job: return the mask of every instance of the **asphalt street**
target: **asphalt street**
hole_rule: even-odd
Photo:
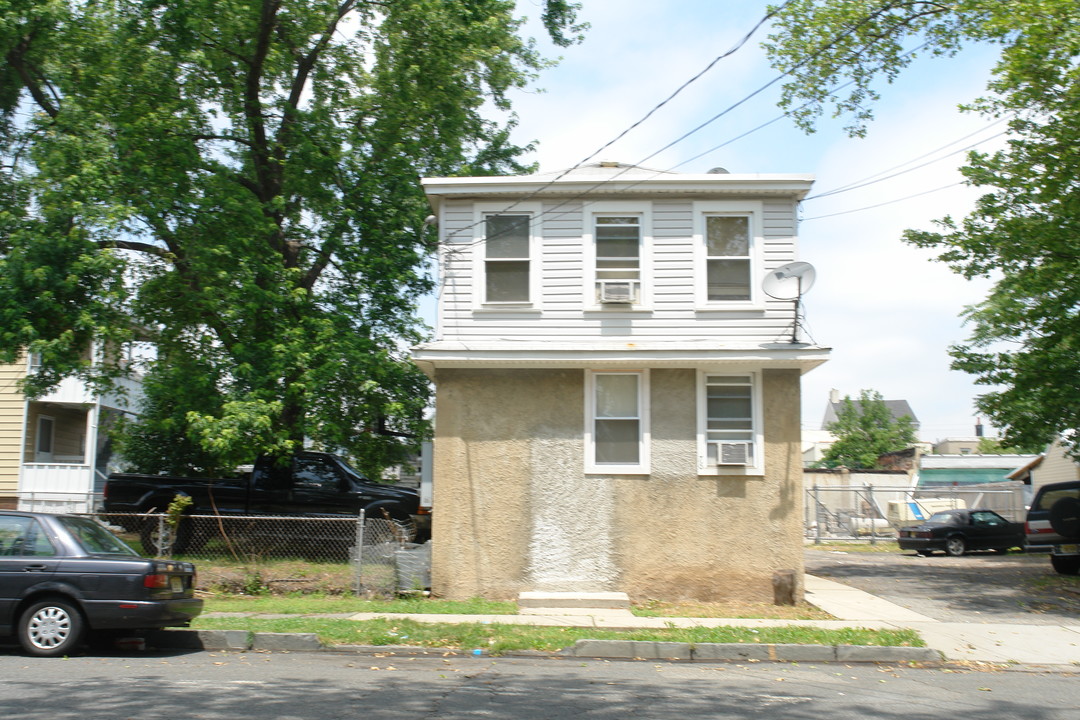
[[[523,720],[596,719],[684,720],[688,717],[747,719],[773,716],[793,720],[866,720],[937,720],[943,717],[976,717],[982,720],[1075,720],[1077,675],[1066,674],[901,668],[871,665],[742,663],[701,664],[625,661],[459,657],[418,658],[317,653],[240,654],[197,652],[39,660],[0,650],[0,717],[60,720],[160,720],[164,718],[195,718],[207,720],[388,719],[519,718]]]

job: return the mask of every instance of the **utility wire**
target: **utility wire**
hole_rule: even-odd
[[[670,95],[652,108],[641,118],[588,156],[572,166],[563,170],[538,188],[517,200],[502,211],[504,213],[527,201],[594,158],[647,120],[684,90],[711,70],[722,60],[742,49],[755,33],[766,23],[795,0],[786,0],[782,5],[772,10],[759,20],[751,30],[729,50],[713,59],[708,65],[684,83]],[[454,232],[455,235],[476,227],[478,222]],[[702,126],[674,142],[678,142],[701,129]],[[727,110],[729,111],[749,98],[744,99]],[[766,89],[762,88],[749,97],[751,97]],[[776,80],[768,84],[774,84]],[[596,186],[602,186],[603,182]]]
[[[552,181],[556,181],[570,172],[586,163],[620,140],[647,120],[676,97],[684,90],[711,70],[722,60],[732,55],[741,49],[761,27],[795,0],[786,0],[782,5],[772,10],[759,20],[751,30],[729,50],[713,59],[707,66],[685,82],[670,95],[652,108],[641,118],[595,151],[572,167],[565,170]]]
[[[865,17],[835,37],[800,63],[794,66],[673,141],[612,176],[599,181],[552,207],[531,217],[530,225],[536,224],[542,219],[550,216],[561,208],[592,193],[596,190],[615,181],[631,169],[640,169],[640,165],[658,154],[695,134],[794,72],[834,46],[837,42],[853,33],[874,18],[876,12]],[[540,193],[611,145],[613,140],[574,166],[566,169],[531,192],[517,199],[498,213],[506,213]],[[734,48],[715,60],[703,71],[682,86],[672,95],[647,114],[646,118],[652,114],[661,106],[723,58],[738,50],[760,26],[793,0],[788,0],[782,7],[763,18],[747,36]],[[468,243],[452,243],[451,253],[463,250],[484,242],[489,238],[484,237]],[[470,224],[451,233],[449,237],[457,236],[477,227],[483,220]],[[653,175],[633,183],[627,187],[632,188],[667,171],[656,171]],[[781,116],[740,136],[744,136],[780,119]],[[909,52],[916,52],[923,44]],[[642,118],[631,129],[646,119]],[[624,136],[629,129],[618,136]],[[851,82],[837,87],[842,88]],[[561,215],[569,213],[565,210]],[[862,53],[862,48],[856,54]]]
[[[814,200],[853,190],[858,189],[914,171],[961,153],[969,151],[981,144],[1005,135],[1008,131],[1003,131],[927,162],[883,177],[878,177],[909,164],[927,157],[980,133],[1004,121],[1004,118],[929,152],[900,164],[840,187],[813,195],[804,199],[803,202]]]
[[[809,221],[832,217],[854,213],[877,208],[904,201],[954,187],[964,185],[965,181],[960,181],[929,190],[869,206],[802,219],[801,224]]]

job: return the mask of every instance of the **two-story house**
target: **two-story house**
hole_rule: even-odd
[[[107,429],[121,414],[132,414],[142,391],[138,379],[122,381],[118,392],[102,395],[94,394],[82,381],[72,378],[65,379],[51,392],[37,399],[29,399],[21,390],[20,381],[34,370],[34,357],[30,357],[20,363],[0,366],[0,507],[62,512],[67,511],[85,512],[93,509],[109,469],[110,455]]]
[[[796,259],[796,207],[812,185],[809,175],[676,174],[601,162],[563,174],[499,177],[428,178],[422,182],[438,219],[441,281],[436,340],[415,348],[413,358],[436,383],[432,590],[445,597],[512,597],[522,592],[625,592],[633,599],[771,599],[774,572],[794,569],[802,595],[802,467],[800,449],[800,375],[827,360],[828,350],[793,337],[794,303],[770,298],[761,291],[766,273]]]

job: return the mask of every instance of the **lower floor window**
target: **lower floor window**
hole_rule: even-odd
[[[711,374],[705,374],[703,383],[704,407],[704,464],[708,467],[739,466],[752,466],[757,464],[755,441],[756,432],[754,384],[752,376]]]
[[[647,472],[647,421],[646,374],[642,372],[590,372],[587,419],[587,464],[591,472]]]

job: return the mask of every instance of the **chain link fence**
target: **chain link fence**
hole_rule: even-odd
[[[994,486],[950,486],[913,488],[866,485],[816,486],[806,489],[804,526],[806,536],[816,543],[831,540],[861,540],[873,543],[885,539],[895,539],[898,528],[918,524],[937,511],[960,508],[993,510],[1011,522],[1024,522],[1026,515],[1022,483],[1001,483]]]
[[[166,514],[135,514],[99,513],[94,516],[140,547],[144,555],[197,562],[201,585],[233,592],[295,591],[336,593],[352,592],[358,595],[386,597],[401,593],[425,591],[430,585],[430,546],[413,543],[415,528],[410,524],[384,518],[367,518],[362,514],[354,518],[330,517],[186,515],[172,519]]]

